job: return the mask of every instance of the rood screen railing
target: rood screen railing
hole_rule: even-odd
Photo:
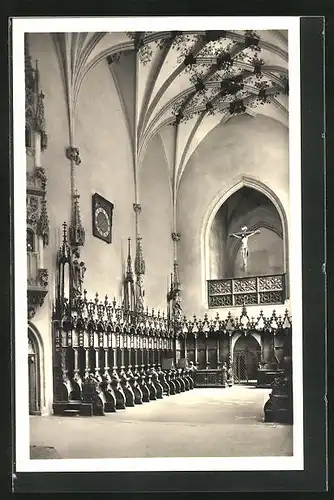
[[[256,276],[237,278],[216,279],[207,281],[208,291],[208,302],[209,308],[225,307],[229,307],[247,305],[257,305],[280,304],[284,303],[286,297],[285,274],[278,274],[274,275]]]

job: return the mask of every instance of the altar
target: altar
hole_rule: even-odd
[[[258,372],[257,381],[257,387],[260,388],[269,388],[273,385],[272,384],[276,378],[281,376],[284,372],[283,370],[279,369],[273,369],[259,368],[257,374]]]
[[[226,374],[224,378],[223,370],[217,369],[206,369],[202,370],[196,370],[194,378],[195,383],[195,387],[223,387],[221,388],[227,387],[226,379]]]

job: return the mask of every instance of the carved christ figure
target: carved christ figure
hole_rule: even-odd
[[[259,230],[253,231],[248,231],[248,230],[247,226],[243,226],[242,228],[241,226],[241,232],[237,233],[234,233],[229,236],[234,237],[241,239],[241,251],[243,262],[243,270],[245,271],[247,270],[248,258],[248,238],[256,234],[259,234],[260,232]]]

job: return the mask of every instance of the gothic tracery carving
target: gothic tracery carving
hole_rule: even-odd
[[[35,69],[33,68],[29,52],[29,48],[26,37],[25,44],[25,89],[26,93],[25,106],[25,113],[26,123],[30,130],[39,133],[41,137],[41,151],[46,150],[48,139],[45,126],[45,122],[44,95],[42,91],[39,87],[39,71],[37,61]]]
[[[208,283],[208,285],[209,295],[222,294],[231,294],[232,292],[232,281],[230,280],[224,280],[220,281],[212,281]]]
[[[181,237],[180,233],[176,232],[174,232],[170,235],[172,236],[172,240],[175,242],[179,242]]]
[[[42,260],[43,247],[49,243],[49,222],[47,210],[46,191],[46,184],[47,180],[44,168],[40,166],[40,154],[47,146],[47,137],[45,126],[44,96],[39,84],[39,71],[37,63],[35,68],[33,68],[26,37],[25,42],[25,76],[26,98],[25,106],[26,128],[26,142],[29,138],[26,150],[27,154],[33,157],[34,169],[27,171],[26,218],[27,225],[33,232],[32,239],[41,239],[43,243],[42,247],[33,245],[27,248],[28,256],[27,296],[28,302],[28,315],[30,319],[35,316],[37,309],[43,305],[45,297],[48,292],[48,270],[43,267]],[[32,143],[32,137],[36,137],[36,142]],[[38,134],[41,138],[38,142]]]
[[[249,278],[245,279],[234,279],[233,282],[234,293],[243,292],[255,292],[256,290],[256,278]]]
[[[210,308],[219,307],[224,307],[234,305],[238,306],[247,305],[284,303],[285,297],[285,284],[284,275],[276,275],[272,276],[266,276],[242,278],[211,280],[208,281],[208,304]]]
[[[281,290],[283,286],[283,277],[279,275],[275,276],[261,277],[259,279],[259,290],[264,291]]]
[[[48,245],[49,241],[49,222],[47,210],[47,203],[45,199],[44,198],[41,202],[41,206],[40,215],[36,225],[36,230],[38,235],[42,236],[44,246]]]
[[[141,213],[141,204],[138,203],[134,203],[133,206],[134,211],[137,213]]]
[[[76,249],[81,246],[84,246],[85,240],[85,230],[81,222],[81,219],[79,203],[80,195],[76,192],[72,197],[72,217],[71,224],[69,228],[69,238],[71,246]]]
[[[27,224],[34,228],[36,228],[39,216],[39,210],[40,206],[39,197],[34,195],[27,195],[26,203],[27,219]]]
[[[66,156],[69,160],[74,162],[76,166],[81,164],[81,160],[79,150],[78,148],[73,146],[68,146],[70,147],[66,148]]]

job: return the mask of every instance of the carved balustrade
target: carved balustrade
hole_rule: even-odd
[[[247,305],[256,305],[279,304],[284,303],[286,297],[285,274],[280,274],[276,275],[272,275],[249,277],[207,280],[208,294],[208,302],[209,308],[228,307]]]

